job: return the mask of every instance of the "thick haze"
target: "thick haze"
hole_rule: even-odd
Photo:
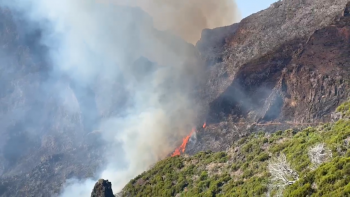
[[[240,15],[234,0],[134,0],[126,2],[125,0],[99,0],[102,2],[115,2],[121,4],[128,4],[134,6],[139,6],[149,14],[151,15],[154,20],[155,27],[161,30],[168,30],[175,34],[180,36],[187,41],[194,44],[199,40],[202,30],[206,28],[214,28],[229,25],[239,21]]]
[[[58,91],[56,96],[63,100],[64,105],[59,106],[71,114],[81,114],[85,132],[99,131],[108,144],[113,144],[113,149],[105,154],[112,156],[101,171],[101,178],[109,179],[113,183],[114,191],[118,191],[132,178],[172,152],[183,136],[189,133],[192,127],[202,121],[197,116],[201,106],[196,97],[196,90],[205,79],[204,68],[198,54],[193,45],[189,44],[178,37],[158,30],[166,30],[182,37],[189,42],[194,43],[198,40],[202,29],[228,25],[237,20],[235,4],[230,0],[219,0],[170,1],[152,0],[132,2],[131,5],[139,5],[155,19],[148,16],[140,9],[135,7],[126,7],[127,3],[89,0],[23,0],[0,3],[23,15],[33,24],[39,24],[44,32],[40,42],[48,48],[48,58],[52,66],[49,76],[53,78],[64,78],[68,83],[55,87]],[[62,196],[80,196],[87,195],[91,192],[93,181],[81,181],[69,180]],[[153,28],[153,20],[157,29]]]

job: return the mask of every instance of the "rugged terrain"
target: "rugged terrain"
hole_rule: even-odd
[[[271,180],[273,176],[267,168],[269,162],[282,153],[287,155],[287,160],[302,178],[284,191],[283,195],[290,196],[322,195],[337,196],[347,196],[349,191],[346,179],[334,179],[335,174],[348,176],[347,167],[343,166],[349,159],[346,152],[349,127],[348,119],[337,122],[341,112],[334,112],[337,106],[349,98],[349,42],[350,18],[349,14],[350,4],[345,1],[291,1],[278,1],[268,9],[253,15],[232,26],[203,31],[202,38],[197,44],[197,48],[205,58],[211,76],[203,93],[209,104],[206,128],[197,128],[196,139],[189,143],[186,153],[194,156],[167,159],[158,163],[155,167],[132,180],[124,189],[124,196],[150,195],[161,196],[243,196],[277,195],[282,192],[280,183],[273,185]],[[313,168],[312,159],[307,158],[308,152],[316,143],[325,143],[332,148],[334,160],[318,169]],[[279,130],[287,130],[273,135],[269,134]],[[261,131],[259,135],[251,135],[249,133]],[[311,137],[310,132],[316,132],[316,138]],[[342,109],[348,110],[348,104],[344,104]],[[331,167],[342,166],[338,171]],[[166,170],[177,169],[171,172]],[[278,137],[282,133],[282,137]]]
[[[121,114],[126,106],[131,105],[128,101],[129,95],[118,80],[123,80],[121,76],[111,82],[101,78],[88,85],[84,86],[64,73],[56,71],[48,55],[49,51],[47,47],[42,44],[42,37],[48,30],[44,28],[45,24],[38,24],[25,18],[22,14],[7,8],[0,8],[0,53],[1,57],[0,68],[0,128],[0,196],[51,196],[58,195],[67,179],[99,178],[95,174],[106,162],[106,157],[116,154],[115,150],[118,145],[113,143],[107,144],[98,128],[101,121]],[[134,77],[135,83],[143,83],[152,69],[168,60],[175,64],[175,58],[179,58],[193,64],[199,59],[199,55],[194,46],[169,33],[158,31],[152,27],[151,19],[142,10],[135,8],[121,8],[124,15],[131,15],[136,22],[127,28],[131,28],[130,32],[151,31],[153,36],[156,36],[159,43],[148,44],[147,55],[156,59],[157,64],[142,56],[136,57],[131,69],[138,70]],[[149,40],[139,35],[140,40],[129,41],[135,44],[135,48],[146,45]],[[189,77],[181,81],[185,84],[197,79]],[[185,71],[189,74],[196,72],[193,66]],[[169,50],[167,42],[177,44]],[[173,56],[175,50],[178,57]],[[154,54],[160,51],[161,55]]]
[[[206,193],[213,190],[217,194],[224,191],[247,195],[258,195],[268,192],[266,184],[270,177],[266,173],[267,160],[274,154],[285,150],[288,160],[295,156],[291,152],[295,149],[283,149],[290,143],[308,140],[308,134],[317,132],[317,140],[309,143],[304,148],[322,142],[321,138],[343,138],[334,144],[332,140],[326,143],[331,147],[341,144],[348,135],[348,122],[331,123],[341,128],[330,128],[304,130],[299,134],[285,132],[276,134],[271,134],[279,130],[300,131],[304,128],[334,121],[339,114],[333,113],[337,106],[349,98],[350,52],[350,16],[348,0],[286,0],[275,3],[266,9],[230,26],[203,31],[201,39],[195,47],[164,32],[158,32],[157,36],[173,40],[189,49],[181,52],[182,56],[193,56],[193,62],[205,62],[207,76],[205,85],[197,88],[199,101],[208,106],[200,116],[198,126],[207,121],[207,128],[199,127],[195,138],[188,145],[185,153],[197,156],[169,158],[157,164],[152,170],[141,175],[128,184],[123,192],[127,196],[141,195],[169,196],[181,193],[191,195]],[[110,148],[100,140],[99,131],[94,131],[98,120],[118,113],[118,106],[127,105],[127,93],[116,83],[113,87],[116,95],[103,95],[103,81],[99,82],[93,87],[79,87],[67,76],[48,77],[51,67],[44,47],[39,44],[41,29],[31,29],[22,18],[4,8],[0,8],[0,54],[4,61],[0,63],[0,136],[0,196],[45,196],[57,194],[66,179],[74,177],[80,178],[93,177],[98,167],[104,164],[105,158],[101,157]],[[142,70],[150,70],[154,65],[147,58],[141,57],[134,64]],[[162,178],[173,165],[179,169],[172,177],[172,183]],[[67,100],[74,100],[79,107],[70,111],[60,107],[68,104]],[[334,164],[345,158],[344,152],[333,149],[335,157]],[[166,181],[154,190],[148,188],[150,182]],[[298,173],[309,174],[291,160]],[[250,136],[251,132],[266,131],[266,141],[262,134]],[[64,98],[56,98],[57,91],[64,89]],[[243,147],[253,143],[257,143],[253,147],[244,152]],[[211,179],[216,175],[220,176],[217,183],[213,184]],[[95,113],[84,113],[88,109],[95,108]],[[300,186],[306,185],[308,180],[300,180]],[[164,169],[164,175],[157,171],[158,167]],[[338,187],[333,189],[343,189],[344,185],[339,183]],[[196,170],[189,170],[191,161]],[[169,190],[168,186],[174,186],[177,191]],[[210,150],[218,153],[201,152]],[[318,194],[318,190],[314,188],[313,193]],[[302,151],[303,158],[308,153]],[[202,171],[208,170],[209,175]],[[142,78],[142,73],[137,78]],[[239,142],[240,138],[246,139]],[[142,16],[144,20],[149,18]]]
[[[305,127],[331,121],[331,112],[341,103],[349,97],[349,49],[349,33],[350,27],[347,2],[336,1],[318,2],[306,3],[300,7],[298,1],[284,1],[275,3],[270,8],[245,19],[239,24],[234,24],[233,26],[204,31],[202,39],[197,43],[197,47],[206,58],[212,76],[209,80],[208,91],[204,91],[205,95],[211,93],[213,100],[209,100],[209,109],[207,118],[208,128],[197,134],[197,144],[192,148],[188,149],[188,153],[193,153],[210,149],[214,151],[225,150],[233,140],[238,139],[240,135],[254,131],[262,131],[272,132],[282,129]],[[269,26],[260,27],[255,23],[266,24],[262,20],[271,14],[279,16],[268,21]],[[205,48],[206,43],[202,40],[206,38],[213,47]],[[220,87],[224,88],[216,97],[214,91],[218,91]],[[280,12],[288,10],[290,15],[285,16]],[[325,9],[328,3],[332,4],[332,9]],[[260,57],[255,57],[255,51],[260,51]],[[239,51],[246,47],[245,54]],[[294,22],[302,17],[300,23]],[[251,36],[247,36],[247,32],[252,32]],[[247,56],[251,57],[250,61],[246,60]],[[270,41],[271,44],[261,44]],[[304,23],[310,24],[301,27]],[[283,34],[283,39],[278,37]],[[309,16],[310,12],[315,14]],[[215,57],[213,51],[217,52]],[[216,33],[219,37],[214,37]],[[276,41],[271,41],[274,37]]]
[[[342,115],[339,121],[301,130],[291,130],[279,131],[273,134],[261,132],[249,135],[233,143],[230,148],[222,152],[203,151],[191,156],[179,156],[168,158],[159,162],[151,169],[132,179],[122,192],[122,196],[225,196],[348,196],[350,192],[349,176],[350,172],[350,153],[349,149],[350,131],[349,113],[350,109],[350,101],[340,106],[336,111]]]

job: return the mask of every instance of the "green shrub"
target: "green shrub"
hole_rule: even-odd
[[[257,159],[257,160],[262,162],[268,160],[270,157],[268,153],[264,152],[265,153],[260,154]]]
[[[344,119],[334,123],[330,123],[319,126],[316,128],[310,127],[297,132],[294,130],[279,131],[269,137],[262,132],[245,137],[233,143],[231,151],[214,153],[210,151],[200,152],[193,156],[186,158],[181,156],[168,158],[158,162],[153,168],[145,172],[133,179],[125,186],[123,193],[127,196],[174,196],[178,194],[181,196],[201,197],[208,196],[264,196],[267,191],[267,186],[272,182],[270,181],[271,175],[267,169],[270,154],[275,154],[284,153],[292,167],[299,175],[299,180],[295,183],[285,187],[284,196],[350,196],[350,154],[349,145],[344,141],[350,137],[350,120]],[[316,169],[311,169],[311,162],[308,155],[308,149],[319,143],[323,143],[332,150],[333,158],[328,162],[321,165]],[[348,113],[350,118],[350,101],[342,105],[337,110],[345,115]],[[208,167],[213,164],[221,170],[216,171],[210,171]],[[272,196],[278,192],[274,189],[270,192]]]
[[[282,135],[283,131],[280,130],[276,132],[275,135],[278,136]]]
[[[206,171],[203,171],[200,176],[200,180],[202,180],[202,181],[207,179],[208,177],[208,175]]]
[[[231,168],[233,172],[234,171],[237,171],[239,168],[240,167],[236,164],[232,164]]]
[[[264,138],[263,141],[263,143],[268,143],[269,142],[268,138]]]

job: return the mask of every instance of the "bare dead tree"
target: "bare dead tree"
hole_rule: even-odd
[[[308,154],[309,157],[311,161],[312,165],[311,169],[315,169],[318,167],[323,163],[328,161],[332,158],[332,154],[331,150],[326,147],[324,143],[319,143],[309,149]]]
[[[276,157],[271,159],[268,163],[268,169],[271,175],[271,183],[269,186],[270,189],[274,189],[277,190],[277,196],[282,196],[282,193],[285,187],[294,183],[299,179],[299,177],[298,173],[291,168],[289,163],[287,161],[286,157],[283,153]]]

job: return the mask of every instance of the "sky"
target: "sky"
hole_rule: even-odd
[[[236,0],[236,4],[237,3],[242,15],[242,18],[244,18],[250,15],[259,11],[267,8],[273,3],[279,1],[277,0]]]

